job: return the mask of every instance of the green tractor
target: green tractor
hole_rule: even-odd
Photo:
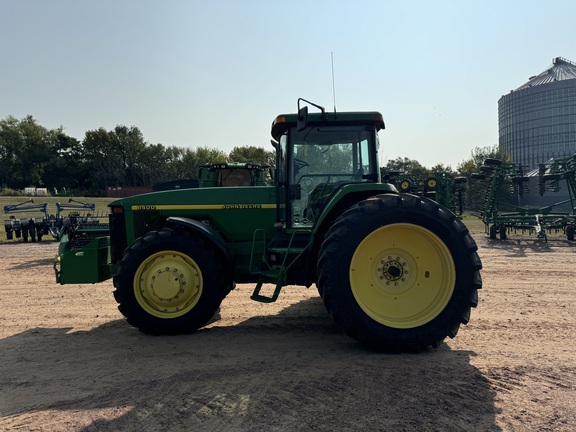
[[[237,163],[222,162],[206,164],[201,166],[198,171],[198,175],[199,187],[224,187],[247,186],[263,186],[272,185],[270,166],[251,163]]]
[[[59,283],[95,283],[113,277],[115,299],[128,322],[147,334],[189,334],[205,325],[217,311],[222,301],[237,283],[255,283],[252,300],[268,303],[276,300],[282,288],[287,285],[316,286],[330,315],[345,333],[371,349],[379,351],[412,351],[439,346],[446,337],[454,337],[460,325],[468,323],[471,308],[478,304],[477,290],[482,287],[477,246],[466,228],[451,211],[429,199],[409,194],[400,194],[393,185],[381,182],[378,164],[379,132],[385,125],[379,112],[326,112],[324,108],[303,99],[298,99],[298,113],[278,115],[270,128],[277,159],[273,186],[222,187],[156,192],[110,202],[109,226],[80,226],[63,239],[54,266]],[[263,294],[263,284],[272,284],[273,293]],[[307,113],[310,106],[317,108],[319,112]]]

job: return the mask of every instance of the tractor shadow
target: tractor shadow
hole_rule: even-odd
[[[26,270],[40,268],[52,267],[58,248],[58,243],[46,240],[41,242],[25,242],[19,241],[0,243],[0,254],[8,263],[7,270]],[[47,250],[52,251],[53,257],[46,258]],[[13,259],[13,263],[9,262]],[[37,258],[41,256],[44,258]]]
[[[415,354],[377,354],[366,350],[352,339],[342,334],[327,315],[319,297],[294,304],[275,315],[253,317],[232,326],[219,325],[219,320],[192,335],[157,337],[142,334],[122,320],[112,321],[88,331],[73,331],[69,328],[35,328],[0,340],[0,363],[4,372],[0,375],[0,427],[5,418],[58,422],[59,414],[69,421],[83,415],[83,422],[67,429],[89,431],[148,430],[432,430],[459,430],[497,431],[495,393],[485,376],[469,362],[475,352],[452,349],[444,343],[439,349]]]
[[[51,258],[49,259],[43,258],[45,259],[33,259],[24,262],[20,261],[9,268],[9,270],[27,270],[31,269],[40,268],[52,267],[55,260]]]
[[[525,257],[529,254],[534,253],[549,253],[554,252],[559,249],[568,248],[573,248],[576,253],[576,242],[567,240],[563,238],[549,238],[547,242],[543,239],[526,237],[510,237],[506,240],[483,238],[476,237],[475,239],[480,247],[497,250],[502,250],[510,257]]]

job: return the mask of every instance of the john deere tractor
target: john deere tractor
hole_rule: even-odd
[[[223,187],[165,191],[116,200],[110,203],[109,226],[80,226],[63,239],[54,265],[58,283],[95,283],[113,277],[115,299],[128,322],[144,332],[155,334],[191,333],[207,324],[236,283],[255,283],[252,300],[268,303],[276,300],[282,288],[288,285],[316,286],[328,312],[344,332],[374,350],[412,351],[437,346],[448,336],[454,338],[460,325],[468,322],[471,308],[477,305],[477,290],[481,288],[480,263],[476,246],[467,229],[450,210],[424,197],[399,193],[394,186],[380,181],[378,162],[379,132],[385,126],[380,112],[326,112],[324,108],[299,98],[297,114],[279,114],[272,123],[271,132],[277,157],[273,186]]]

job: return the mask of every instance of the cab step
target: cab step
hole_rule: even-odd
[[[274,302],[278,299],[281,289],[286,283],[286,276],[285,269],[280,266],[275,266],[268,270],[262,272],[253,293],[250,298],[255,301],[263,303],[270,303]],[[272,283],[276,285],[274,292],[270,297],[260,294],[261,289],[265,283]]]

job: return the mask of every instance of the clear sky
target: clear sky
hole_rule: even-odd
[[[66,134],[82,140],[86,131],[103,127],[109,131],[119,124],[139,127],[148,143],[193,148],[200,146],[216,147],[228,152],[235,146],[256,145],[270,150],[270,124],[278,113],[295,112],[297,98],[302,97],[334,110],[331,55],[333,52],[337,111],[379,110],[384,116],[387,129],[381,132],[381,161],[407,156],[430,168],[439,162],[454,167],[470,157],[472,149],[498,144],[498,99],[546,69],[558,55],[576,62],[576,0],[498,0],[376,1],[163,0],[0,0],[0,118],[32,115],[44,128],[63,127]]]

